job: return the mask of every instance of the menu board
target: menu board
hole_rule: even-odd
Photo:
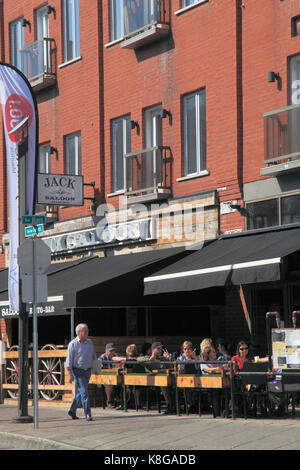
[[[272,342],[273,364],[273,368],[288,369],[300,369],[300,329],[272,329]]]

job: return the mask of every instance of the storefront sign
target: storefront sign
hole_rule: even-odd
[[[53,298],[49,297],[47,303],[44,303],[36,307],[38,316],[47,316],[64,315],[68,314],[64,307],[63,296],[58,296]],[[17,311],[10,310],[8,301],[0,301],[0,318],[18,318],[19,315]],[[32,316],[32,308],[30,305],[29,310],[29,315]]]
[[[156,238],[156,224],[154,218],[146,218],[119,224],[109,225],[102,228],[96,228],[50,237],[44,237],[43,240],[49,247],[52,253],[65,252],[83,248],[90,248],[93,246],[98,246],[117,245],[150,240]]]
[[[37,174],[37,203],[39,204],[65,206],[81,206],[84,204],[83,195],[83,177],[76,175],[52,174]]]

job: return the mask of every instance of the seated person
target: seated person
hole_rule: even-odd
[[[142,345],[141,350],[141,352],[140,356],[142,357],[148,355],[150,356],[151,354],[151,343],[146,342]]]
[[[211,400],[211,405],[213,410],[214,416],[220,416],[220,403],[221,395],[219,390],[212,390],[210,398]],[[222,365],[208,363],[206,364],[201,364],[201,369],[202,373],[213,374],[221,373]],[[203,361],[213,361],[213,362],[217,361],[217,357],[215,348],[211,346],[207,346],[203,351]]]
[[[253,362],[253,358],[249,356],[249,349],[247,343],[244,341],[240,341],[237,346],[236,355],[231,358],[231,360],[235,362],[236,366],[239,371],[242,370],[244,362]]]
[[[102,363],[102,368],[105,369],[112,369],[117,367],[116,361],[117,362],[118,362],[122,359],[118,353],[116,351],[116,346],[112,343],[107,343],[105,349],[105,353],[99,356],[98,360],[103,362]],[[109,408],[113,408],[115,407],[113,403],[112,397],[115,386],[111,385],[104,385],[107,399],[107,407]],[[107,361],[109,362],[104,362]]]
[[[216,350],[212,347],[206,347],[203,352],[203,361],[209,362],[210,361],[217,361],[217,359]],[[216,364],[201,364],[201,371],[205,373],[221,373],[221,367]]]
[[[137,346],[134,344],[132,344],[126,347],[126,369],[134,369],[135,365],[136,362],[137,364],[137,355],[138,357]],[[140,407],[140,399],[141,389],[144,387],[135,386],[135,390],[136,404],[139,409]],[[127,401],[128,403],[130,400],[131,389],[130,387],[126,387]],[[129,363],[132,362],[132,364]]]
[[[221,339],[223,338],[218,338],[216,342],[217,348],[217,360],[220,361],[229,361],[231,360],[231,356],[229,355],[227,350],[226,347],[225,340]]]
[[[248,346],[246,342],[242,340],[238,343],[237,348],[236,355],[231,358],[232,361],[234,361],[237,367],[238,371],[242,371],[244,362],[254,362],[254,360],[249,354],[249,350]],[[268,362],[269,358],[268,357],[264,357],[262,358],[258,358],[257,362]]]
[[[127,346],[126,351],[126,361],[132,361],[136,362],[136,359],[138,355],[137,348],[135,344],[130,344],[132,345]]]
[[[214,347],[213,342],[211,338],[205,338],[201,341],[200,346],[200,360],[203,360],[203,356],[204,350],[208,347]]]
[[[177,359],[178,364],[178,368],[181,374],[199,374],[200,372],[198,364],[192,364],[188,362],[197,361],[198,359],[192,344],[190,341],[185,341],[182,345],[182,353]],[[195,407],[197,400],[197,393],[192,390],[185,390],[185,395],[190,413]]]
[[[167,361],[167,360],[163,355],[163,347],[162,343],[158,342],[154,342],[151,347],[151,354],[149,355],[141,356],[137,358],[138,362],[149,362],[153,361],[158,362],[163,361]],[[170,402],[167,387],[161,387],[161,390],[166,402],[167,408],[166,413],[170,413]],[[159,369],[166,368],[166,364],[155,364],[155,368]]]
[[[183,353],[177,358],[178,363],[186,363],[178,366],[181,373],[186,374],[197,374],[199,373],[199,369],[197,364],[188,364],[189,361],[197,361],[198,359],[195,353],[195,350],[193,350],[193,346],[191,342],[189,341],[185,341],[182,345],[182,349]]]

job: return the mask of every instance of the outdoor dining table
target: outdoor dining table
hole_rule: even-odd
[[[231,382],[229,374],[221,369],[221,373],[199,374],[182,374],[179,370],[176,380],[176,405],[177,415],[180,415],[179,391],[183,390],[185,402],[185,406],[188,415],[188,409],[186,395],[186,390],[193,390],[198,392],[198,399],[199,415],[201,415],[201,393],[206,392],[212,392],[218,390],[224,392],[225,400],[225,416],[229,418],[229,402]],[[214,407],[213,409],[214,417],[215,417]]]
[[[134,387],[134,398],[135,394],[136,387],[146,387],[147,397],[147,409],[149,409],[149,404],[148,393],[150,387],[164,387],[168,388],[174,387],[175,379],[174,375],[174,371],[167,369],[168,370],[161,369],[149,371],[141,372],[132,372],[129,368],[124,375],[124,388],[126,394],[126,387]],[[158,410],[160,413],[160,404],[159,391],[157,388],[156,392],[158,405]],[[125,411],[127,410],[126,405],[126,399],[125,402]]]

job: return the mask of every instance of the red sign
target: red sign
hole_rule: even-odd
[[[12,94],[8,99],[5,106],[5,116],[7,132],[11,141],[14,142],[18,142],[22,137],[22,131],[17,134],[9,134],[10,131],[27,116],[29,117],[28,124],[28,128],[30,127],[32,120],[33,116],[33,112],[32,108],[30,104],[24,97],[17,94]]]

